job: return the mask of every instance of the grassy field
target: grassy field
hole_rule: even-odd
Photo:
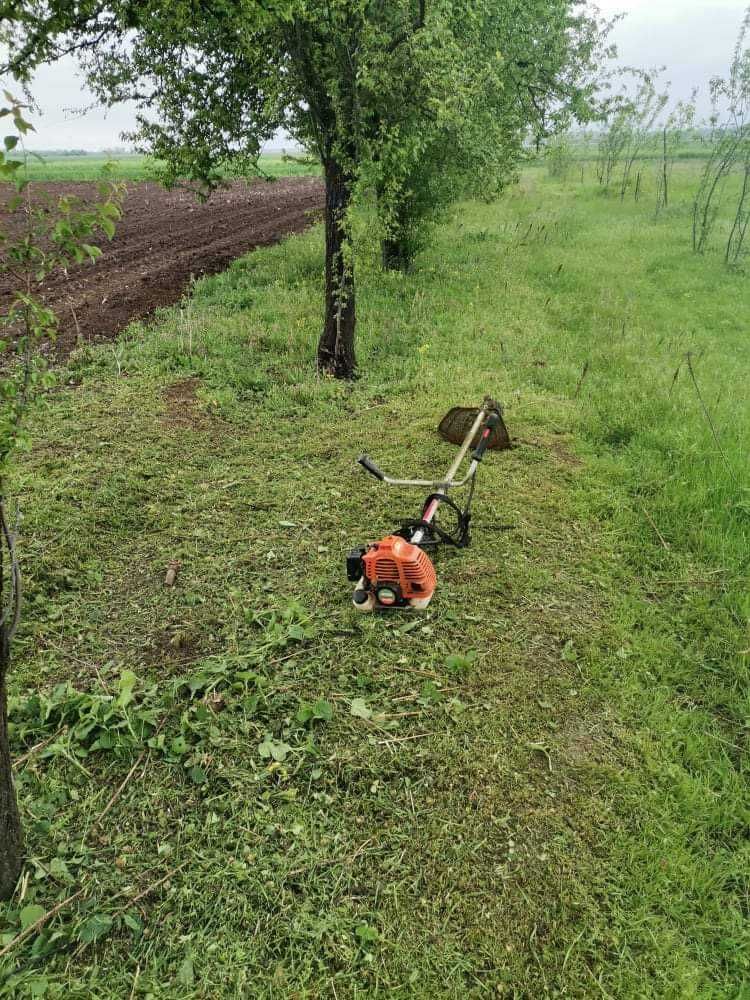
[[[139,154],[111,154],[60,155],[53,153],[29,154],[27,161],[29,179],[39,181],[98,180],[106,169],[119,179],[133,181],[154,180],[158,172],[158,164],[150,158]],[[265,175],[274,177],[303,176],[315,172],[317,168],[307,163],[301,155],[285,155],[274,153],[263,155],[260,160],[260,168]],[[573,136],[567,144],[570,152],[571,172],[579,176],[582,168],[594,178],[597,153],[596,136]],[[683,161],[704,160],[708,157],[709,146],[697,137],[687,139],[681,145],[679,155]],[[660,155],[656,136],[653,141],[645,146],[637,158],[638,163],[656,160]],[[545,153],[540,155],[540,162],[544,163]]]
[[[553,142],[553,146],[562,143],[575,161],[595,163],[598,154],[599,134],[595,131],[570,133],[557,142]],[[707,161],[713,148],[708,132],[695,132],[685,131],[674,153],[683,163],[700,160]],[[663,154],[662,143],[662,133],[654,130],[642,144],[635,159],[636,163],[660,160]]]
[[[154,180],[158,174],[158,163],[149,157],[136,154],[111,154],[61,155],[47,153],[43,154],[29,154],[27,161],[29,179],[38,181],[97,180],[107,171],[119,179],[131,181]],[[274,153],[261,156],[259,167],[265,175],[273,177],[301,176],[313,173],[318,169],[305,161],[301,155],[285,155]],[[596,136],[574,137],[568,141],[571,174],[579,176],[582,169],[594,178],[597,153]],[[698,138],[686,140],[679,149],[680,158],[684,161],[706,160],[710,147]],[[646,144],[636,159],[637,163],[646,163],[659,159],[660,154],[656,136],[653,141]],[[544,163],[546,153],[541,153],[538,161]]]
[[[31,180],[44,181],[98,180],[106,169],[116,178],[129,181],[153,180],[158,173],[158,163],[148,157],[135,154],[115,154],[57,155],[52,153],[40,155],[29,154],[27,159],[28,175]],[[309,175],[314,168],[302,161],[301,157],[293,158],[274,153],[261,156],[259,163],[261,171],[266,175],[274,177]]]
[[[677,173],[673,206],[656,220],[648,184],[640,202],[604,196],[592,182],[555,183],[533,169],[499,203],[458,205],[409,279],[378,272],[375,247],[364,246],[360,269],[360,381],[347,386],[316,378],[311,365],[319,323],[322,236],[318,230],[237,261],[225,274],[199,282],[191,300],[108,346],[80,349],[33,418],[34,449],[18,464],[28,591],[12,694],[13,735],[30,861],[16,898],[0,915],[0,950],[59,901],[82,892],[0,960],[0,993],[14,997],[589,997],[738,998],[750,996],[748,729],[748,433],[748,275],[724,267],[718,250],[698,259],[689,249],[689,199],[696,173],[687,165]],[[418,495],[386,492],[353,466],[365,448],[385,467],[419,474],[445,466],[452,451],[433,431],[450,405],[478,401],[486,391],[504,400],[515,449],[486,459],[475,504],[474,547],[439,556],[439,593],[423,617],[362,618],[352,610],[342,563],[348,546],[377,536],[419,508]],[[164,586],[166,567],[178,563],[176,585]]]

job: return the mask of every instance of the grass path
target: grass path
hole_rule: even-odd
[[[692,259],[680,241],[682,215],[654,224],[642,206],[616,205],[584,187],[550,185],[535,172],[499,206],[461,206],[412,280],[361,268],[363,378],[352,387],[317,381],[309,370],[317,323],[320,250],[316,232],[252,255],[198,287],[193,301],[110,349],[82,350],[36,419],[34,450],[21,464],[29,593],[15,679],[13,713],[17,754],[39,745],[19,769],[31,859],[21,895],[0,917],[0,947],[57,900],[83,887],[85,895],[0,962],[0,991],[9,996],[448,997],[476,996],[739,997],[748,987],[747,741],[745,492],[731,477],[743,474],[748,347],[736,303],[748,301],[746,279]],[[352,467],[365,447],[387,468],[421,471],[448,464],[434,425],[450,404],[475,401],[488,391],[505,401],[515,450],[486,459],[475,503],[474,546],[467,552],[441,554],[437,599],[424,617],[361,618],[352,611],[341,562],[348,546],[380,534],[416,509],[419,496],[387,494]],[[674,370],[691,347],[733,471],[729,477],[682,374],[668,396]],[[179,561],[176,586],[164,587],[166,567]]]

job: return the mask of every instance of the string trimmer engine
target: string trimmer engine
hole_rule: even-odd
[[[499,404],[488,398],[481,409],[453,408],[440,423],[439,431],[443,437],[461,445],[458,455],[442,480],[399,480],[388,476],[366,455],[359,456],[358,463],[380,481],[393,486],[427,487],[433,490],[425,501],[419,518],[404,524],[395,532],[374,543],[350,551],[347,558],[347,577],[357,584],[353,597],[354,608],[363,612],[408,608],[423,610],[427,608],[435,591],[437,580],[435,568],[426,550],[445,543],[461,548],[470,543],[471,506],[478,468],[488,448],[510,448],[510,441]],[[449,490],[468,485],[468,495],[462,508],[448,496]],[[438,514],[445,509],[450,510],[453,521],[452,531],[440,524]],[[471,447],[474,448],[467,473],[460,481],[455,478]]]

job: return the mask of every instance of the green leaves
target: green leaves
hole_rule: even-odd
[[[579,657],[574,640],[570,639],[565,642],[565,643],[561,651],[561,659],[570,663],[576,663]]]
[[[11,704],[13,723],[12,733],[13,741],[24,744],[60,733],[59,739],[52,742],[42,751],[42,756],[60,755],[82,758],[99,751],[112,752],[116,755],[127,754],[134,748],[142,746],[155,730],[154,708],[143,703],[148,692],[137,693],[137,677],[130,671],[123,671],[118,684],[118,693],[116,697],[107,694],[77,691],[69,684],[58,684],[49,695],[39,692],[24,698],[13,698]]]
[[[418,702],[427,707],[435,704],[442,700],[444,696],[440,690],[433,681],[427,680],[422,685]]]
[[[262,742],[258,746],[258,752],[261,757],[265,759],[271,759],[278,763],[283,763],[292,749],[291,746],[282,741],[274,739],[270,733],[267,733]]]
[[[176,978],[178,984],[187,987],[192,987],[195,979],[194,970],[194,965],[192,955],[188,954],[182,962],[178,970]]]
[[[297,713],[297,719],[300,723],[305,724],[317,721],[330,722],[333,716],[333,708],[329,702],[321,699],[312,704],[306,703],[302,703]]]
[[[469,651],[465,653],[457,653],[449,655],[445,661],[447,669],[452,673],[458,676],[464,675],[468,673],[476,659],[477,655],[476,651]]]
[[[93,262],[102,255],[101,249],[95,246],[81,242],[81,249]]]
[[[361,698],[354,698],[350,704],[350,714],[354,717],[368,721],[372,718],[373,714],[372,710],[367,705],[365,701]]]
[[[134,937],[140,938],[143,932],[143,923],[138,915],[127,911],[123,916],[123,924],[132,932]]]
[[[188,772],[190,778],[193,783],[197,785],[202,785],[206,783],[208,779],[206,772],[202,767],[195,765]]]
[[[363,947],[367,947],[376,943],[379,939],[379,933],[376,927],[366,923],[361,923],[355,929],[355,933],[359,943]]]
[[[81,925],[78,931],[78,940],[83,944],[92,944],[109,933],[113,925],[113,918],[109,914],[103,913],[95,913],[87,918]]]
[[[116,703],[118,707],[123,708],[132,702],[134,695],[134,690],[138,682],[137,676],[130,670],[124,670],[121,675],[118,685],[119,694]]]
[[[98,220],[98,226],[111,240],[115,233],[115,226],[113,221],[110,217],[105,215]]]
[[[372,139],[373,160],[365,165],[368,181],[377,192],[386,268],[407,271],[417,253],[425,244],[433,218],[455,200],[468,194],[490,199],[512,178],[527,153],[528,135],[544,137],[565,129],[574,114],[583,120],[593,113],[592,79],[605,34],[589,14],[571,20],[568,0],[535,0],[511,6],[488,2],[447,4],[440,19],[428,16],[426,30],[415,35],[397,76],[383,59],[370,68],[368,86],[380,104],[377,137]]]
[[[183,735],[180,735],[170,740],[168,746],[171,754],[176,757],[180,757],[189,753],[191,749],[191,746]]]
[[[20,928],[24,930],[42,918],[46,912],[44,908],[37,904],[28,904],[20,912]]]

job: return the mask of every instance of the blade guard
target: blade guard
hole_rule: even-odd
[[[370,545],[362,558],[364,573],[355,591],[354,606],[362,612],[410,607],[416,610],[423,610],[427,608],[435,591],[437,579],[433,564],[425,552],[400,536],[389,535],[377,543]]]
[[[443,439],[455,444],[462,444],[479,412],[478,408],[464,407],[454,407],[444,416],[439,425],[438,432]],[[512,447],[509,434],[503,419],[503,407],[492,399],[487,398],[484,405],[489,411],[494,413],[497,418],[487,439],[487,448],[491,450],[506,450]],[[472,446],[476,447],[480,439],[477,433],[472,442]]]

